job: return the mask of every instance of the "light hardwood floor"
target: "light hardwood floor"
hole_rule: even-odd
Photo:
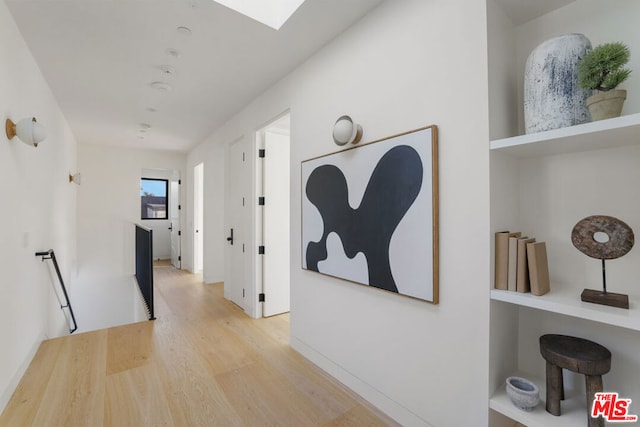
[[[201,276],[188,274],[168,266],[155,267],[156,299],[156,320],[75,335],[44,341],[0,418],[0,426],[283,426],[380,426],[397,424],[374,409],[290,348],[288,314],[257,320],[249,318],[235,304],[223,299],[223,284],[200,284]]]

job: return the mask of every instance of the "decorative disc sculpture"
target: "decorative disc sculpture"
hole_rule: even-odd
[[[603,291],[584,289],[581,295],[581,301],[629,309],[628,295],[607,292],[606,279],[605,260],[615,259],[623,256],[629,252],[634,244],[634,234],[631,228],[624,222],[611,216],[597,215],[587,217],[581,220],[574,226],[571,237],[573,245],[587,256],[602,260]]]

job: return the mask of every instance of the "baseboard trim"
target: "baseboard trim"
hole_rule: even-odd
[[[295,337],[291,336],[290,343],[292,348],[323,370],[382,412],[404,426],[419,427],[432,427],[431,425],[403,406],[391,399],[369,384],[357,377],[353,375],[314,349]]]

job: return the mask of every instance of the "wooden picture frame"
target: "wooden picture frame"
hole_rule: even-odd
[[[302,268],[363,285],[370,286],[437,304],[439,300],[439,267],[438,144],[437,126],[432,125],[307,160],[301,162],[302,238]]]

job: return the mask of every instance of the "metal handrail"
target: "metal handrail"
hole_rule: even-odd
[[[66,305],[61,305],[60,309],[68,308],[70,313],[71,318],[73,322],[73,329],[70,325],[70,335],[78,329],[77,324],[73,310],[69,299],[63,279],[53,249],[50,250],[42,252],[36,252],[35,256],[41,256],[43,262],[48,259],[52,260],[56,272],[65,298]]]
[[[135,276],[136,280],[146,306],[149,320],[155,320],[154,303],[153,259],[152,250],[153,244],[153,234],[152,230],[135,223],[136,228],[135,235],[135,265],[136,263]]]

